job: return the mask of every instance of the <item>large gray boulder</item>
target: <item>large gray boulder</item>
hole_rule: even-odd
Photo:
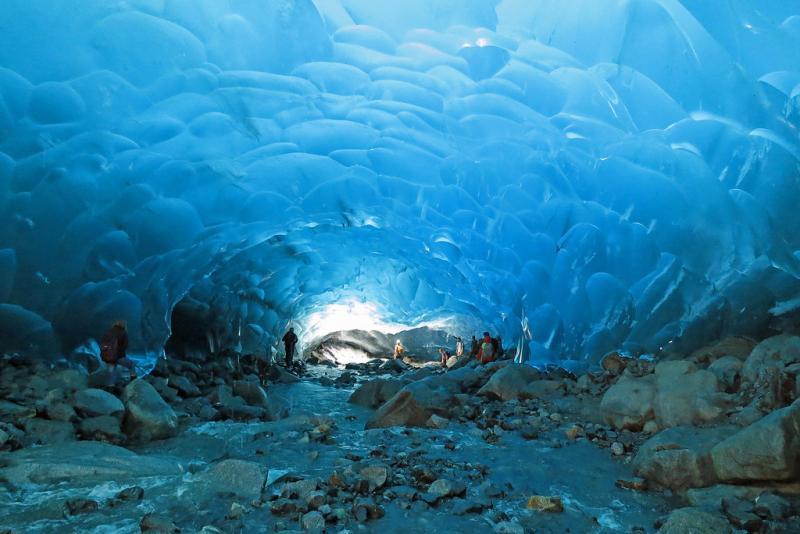
[[[673,511],[658,531],[659,534],[730,534],[732,531],[731,526],[726,519],[718,515],[696,508],[682,508]]]
[[[254,462],[235,459],[228,459],[220,462],[198,475],[198,481],[214,493],[232,493],[242,498],[253,500],[259,499],[263,488],[266,482],[266,468]]]
[[[266,392],[259,383],[254,381],[241,380],[233,382],[233,391],[234,395],[240,396],[250,405],[264,408],[268,408],[270,405],[268,397]]]
[[[124,428],[126,433],[133,438],[142,440],[163,439],[175,436],[178,432],[178,419],[176,414],[151,385],[141,378],[130,383],[124,390],[122,397],[126,410],[124,420]]]
[[[120,415],[125,411],[125,407],[120,399],[110,393],[103,390],[90,388],[75,393],[73,405],[76,411],[86,416],[91,417],[106,415]]]
[[[660,428],[684,425],[701,424],[720,419],[728,406],[728,401],[715,374],[706,370],[696,370],[692,363],[685,361],[668,361],[657,364],[655,372],[657,393],[654,402],[655,419]]]
[[[479,395],[506,401],[514,399],[525,398],[531,396],[525,392],[531,383],[542,378],[541,372],[530,366],[522,364],[510,364],[496,372],[478,392]]]
[[[734,434],[714,447],[711,452],[715,472],[720,481],[777,481],[796,479],[800,470],[800,400],[787,407],[776,411]]]
[[[654,418],[654,410],[653,405],[656,392],[655,382],[652,375],[639,378],[623,375],[618,382],[609,388],[604,395],[601,402],[600,409],[605,422],[617,429],[641,430],[646,422]]]
[[[706,428],[684,427],[674,427],[660,432],[641,446],[634,459],[633,468],[636,475],[660,486],[676,490],[706,486],[716,483],[717,479],[712,464],[710,451],[712,447],[727,437],[733,431],[733,427]]]
[[[375,379],[363,383],[352,393],[347,402],[365,407],[374,409],[379,407],[399,392],[408,382],[404,380],[379,379]]]
[[[24,440],[25,445],[50,445],[66,443],[75,440],[75,431],[73,425],[68,422],[58,421],[36,418],[25,419],[24,426],[25,431]]]
[[[780,371],[791,364],[800,362],[800,336],[778,335],[767,339],[758,344],[747,359],[742,370],[742,379],[746,382],[753,383],[757,381],[760,375],[770,368]]]

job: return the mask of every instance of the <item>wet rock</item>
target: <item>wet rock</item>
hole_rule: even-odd
[[[47,379],[48,389],[54,389],[59,388],[69,392],[82,390],[88,388],[88,376],[86,373],[76,369],[65,369],[51,374]]]
[[[564,511],[563,503],[560,497],[535,495],[530,497],[527,502],[527,509],[534,510],[540,512],[545,512],[560,513]]]
[[[76,440],[74,427],[71,423],[60,421],[53,421],[45,419],[33,418],[25,420],[24,425],[25,433],[23,442],[27,445],[41,445],[62,444]]]
[[[611,445],[612,454],[615,456],[621,456],[625,453],[625,449],[623,444],[619,442],[613,442]]]
[[[486,384],[478,391],[478,395],[501,400],[506,401],[513,399],[527,398],[531,395],[525,391],[527,387],[534,381],[541,379],[541,372],[531,366],[522,364],[510,364],[493,374]]]
[[[226,459],[216,464],[198,476],[198,481],[215,493],[230,493],[249,500],[260,499],[262,490],[266,482],[266,469],[262,466],[253,462],[235,459]]]
[[[654,418],[654,401],[656,393],[655,381],[652,376],[637,378],[623,376],[619,381],[608,389],[602,399],[600,407],[604,421],[615,428],[620,429],[640,430],[647,421]]]
[[[125,411],[125,407],[119,399],[113,395],[103,390],[97,389],[88,389],[76,392],[73,405],[76,411],[88,417],[92,417],[106,415],[120,415]]]
[[[14,423],[26,418],[34,417],[36,416],[36,412],[35,408],[28,406],[24,406],[4,400],[0,400],[0,421],[8,423]]]
[[[312,491],[304,499],[306,504],[309,509],[314,510],[320,510],[324,515],[324,507],[326,507],[327,497],[326,493],[323,491]]]
[[[769,368],[780,370],[793,363],[800,362],[800,337],[787,335],[780,335],[766,339],[757,345],[747,359],[742,369],[742,380],[754,384],[758,379],[760,374]]]
[[[731,534],[731,529],[730,524],[723,518],[697,508],[681,508],[672,512],[658,531],[659,534]]]
[[[268,408],[270,404],[266,393],[259,383],[252,381],[233,381],[233,394],[242,397],[248,405],[264,408]]]
[[[70,499],[64,502],[63,511],[65,516],[72,516],[82,514],[90,513],[98,510],[99,506],[97,502],[93,500],[82,498],[77,498],[73,499]]]
[[[180,529],[175,524],[172,520],[166,517],[155,514],[146,514],[140,522],[140,528],[141,532],[149,532],[155,534],[168,534],[179,533]]]
[[[636,491],[646,491],[648,487],[647,480],[637,477],[632,479],[618,479],[615,483],[616,486],[622,489],[626,489]]]
[[[299,504],[297,501],[286,498],[281,498],[270,502],[270,510],[273,515],[280,516],[284,516],[296,514],[299,510]]]
[[[353,506],[351,512],[356,520],[360,522],[364,522],[370,520],[376,520],[384,517],[385,513],[384,509],[371,500],[367,499],[358,499]]]
[[[796,476],[800,461],[797,451],[800,447],[800,401],[796,401],[791,406],[778,410],[736,433],[714,446],[711,452],[715,473],[723,481],[789,480]]]
[[[83,439],[93,439],[118,444],[124,443],[126,436],[122,433],[119,419],[113,416],[107,415],[94,417],[82,420],[79,426],[79,431]]]
[[[369,466],[361,469],[360,474],[361,477],[369,483],[369,491],[372,492],[379,488],[383,487],[386,483],[389,477],[389,470],[387,466],[376,465],[374,466]]]
[[[49,401],[45,409],[45,413],[48,418],[55,421],[72,422],[77,419],[77,415],[73,407],[65,402],[59,401]]]
[[[442,429],[446,428],[449,424],[449,419],[433,414],[426,423],[427,428]]]
[[[0,450],[15,450],[23,446],[24,438],[24,433],[14,426],[8,423],[4,423],[0,422]]]
[[[516,522],[507,521],[503,521],[498,523],[494,525],[493,531],[497,534],[525,534],[525,530],[523,526]]]
[[[16,486],[33,483],[50,484],[67,481],[76,485],[87,485],[93,482],[107,480],[122,480],[136,477],[180,474],[182,470],[178,463],[170,460],[139,455],[121,447],[93,441],[78,441],[69,443],[45,446],[32,449],[23,449],[4,456],[4,466],[0,468],[0,478],[4,479]]]
[[[722,393],[717,377],[707,370],[697,370],[691,362],[680,360],[660,362],[655,371],[657,392],[654,401],[655,420],[661,428],[685,425],[700,424],[719,419],[729,405],[727,399]]]
[[[142,440],[163,439],[177,435],[178,431],[178,422],[177,415],[148,382],[139,379],[130,383],[124,390],[122,397],[125,407],[124,428],[127,434],[133,438]]]
[[[694,488],[686,491],[686,502],[693,507],[711,510],[722,510],[724,501],[732,499],[746,499],[753,500],[764,491],[763,488],[752,486],[741,486],[720,484],[704,488]]]
[[[733,427],[707,428],[683,427],[674,427],[657,434],[641,446],[633,461],[633,469],[635,474],[661,486],[675,490],[686,488],[709,486],[717,481],[711,459],[711,448],[733,432]]]
[[[480,514],[490,506],[490,503],[486,502],[480,502],[476,500],[460,499],[456,499],[453,504],[451,511],[454,515]]]
[[[757,497],[753,508],[754,512],[763,518],[773,520],[782,520],[788,517],[792,511],[792,506],[788,500],[772,492],[765,492]]]
[[[245,507],[241,504],[237,502],[233,502],[225,518],[231,520],[236,520],[241,518],[245,515],[246,511]]]
[[[201,392],[199,388],[185,377],[183,376],[176,376],[169,379],[169,384],[176,389],[179,395],[186,398],[199,396]]]
[[[375,379],[363,383],[353,392],[347,402],[373,409],[380,406],[399,392],[408,382],[404,380]]]
[[[325,527],[325,518],[320,512],[316,511],[312,511],[303,515],[301,519],[301,525],[304,530],[309,531],[321,532]]]
[[[433,414],[443,416],[447,415],[447,407],[451,406],[453,395],[450,391],[430,384],[425,381],[411,383],[403,388],[380,408],[366,424],[366,429],[383,428],[402,425],[424,427]]]
[[[132,486],[124,489],[120,491],[115,495],[115,499],[121,501],[132,502],[141,501],[144,496],[144,489],[140,487],[136,486]]]
[[[445,479],[438,479],[429,486],[427,493],[436,496],[437,500],[442,498],[455,497],[460,497],[466,495],[466,486],[461,482]]]
[[[282,492],[282,497],[306,500],[310,494],[318,489],[320,485],[320,480],[316,478],[310,478],[292,482],[286,483]]]
[[[736,499],[724,499],[722,508],[724,515],[735,528],[749,532],[762,532],[764,526],[763,519],[753,512],[753,504],[750,500]]]

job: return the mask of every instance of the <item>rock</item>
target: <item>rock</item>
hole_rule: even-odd
[[[563,503],[561,497],[535,495],[530,497],[527,502],[527,509],[534,510],[540,512],[547,512],[560,513],[564,511]]]
[[[636,491],[646,491],[648,487],[647,481],[643,478],[636,477],[632,479],[618,479],[614,485],[622,489],[626,489]]]
[[[309,509],[314,510],[318,510],[324,514],[327,500],[327,496],[326,492],[322,491],[312,491],[304,498],[305,502]],[[326,508],[330,508],[329,506]]]
[[[45,408],[45,413],[48,418],[55,421],[72,422],[77,419],[77,415],[72,406],[64,402],[58,401],[50,401]]]
[[[452,405],[453,394],[441,388],[432,387],[424,381],[409,384],[403,388],[380,408],[366,424],[366,429],[377,428],[382,428],[402,425],[424,427],[432,415],[447,416],[447,407]]]
[[[800,448],[800,399],[788,407],[776,411],[736,433],[714,446],[711,452],[715,474],[723,481],[789,480],[797,476],[800,460],[797,453]]]
[[[686,501],[693,507],[711,510],[722,510],[725,501],[735,499],[745,499],[752,500],[764,491],[762,488],[751,486],[740,486],[720,484],[704,488],[693,488],[686,491]]]
[[[140,528],[141,532],[150,532],[156,534],[169,534],[178,533],[181,531],[173,521],[166,517],[154,514],[146,514],[140,522]]]
[[[726,438],[733,431],[732,427],[711,428],[673,427],[656,435],[641,446],[633,461],[633,470],[636,475],[664,487],[676,490],[713,485],[717,480],[712,464],[710,451],[712,447]]]
[[[722,509],[725,516],[731,524],[739,530],[743,530],[749,532],[763,532],[763,519],[753,512],[754,505],[751,501],[743,499],[733,498],[735,499],[724,499]]]
[[[75,369],[65,369],[54,373],[47,378],[49,389],[53,389],[60,388],[70,392],[82,390],[88,388],[88,377],[86,373]]]
[[[35,417],[36,415],[36,408],[29,406],[24,406],[11,402],[3,400],[0,400],[0,421],[8,423],[15,423],[20,421],[21,419]]]
[[[800,337],[787,335],[780,335],[766,339],[757,345],[745,362],[742,371],[742,380],[754,384],[758,379],[760,374],[769,368],[780,370],[793,363],[800,362]]]
[[[368,482],[370,492],[385,485],[389,476],[389,471],[388,467],[381,465],[374,466],[369,466],[361,469],[360,474],[362,478]]]
[[[304,530],[309,531],[321,532],[325,527],[325,518],[320,512],[316,511],[312,511],[303,515],[301,519],[301,525]]]
[[[792,506],[788,500],[771,492],[764,492],[756,498],[753,511],[763,518],[773,520],[783,520],[790,516],[792,512]]]
[[[692,360],[703,365],[710,364],[723,357],[731,356],[743,362],[749,356],[756,345],[755,341],[748,338],[738,337],[730,337],[718,342],[695,351],[691,356]]]
[[[60,421],[53,421],[45,419],[34,418],[25,420],[24,425],[25,432],[24,441],[26,445],[52,445],[75,441],[75,430],[71,423]]]
[[[442,429],[446,428],[449,424],[449,419],[433,414],[426,423],[426,427],[431,428],[438,429]]]
[[[94,512],[100,507],[95,500],[80,498],[75,498],[73,499],[68,499],[63,506],[63,511],[65,516],[70,516]]]
[[[130,383],[124,390],[122,397],[126,410],[124,421],[124,428],[127,434],[134,438],[143,440],[164,439],[178,435],[178,420],[177,416],[170,406],[161,398],[152,385],[140,378]]]
[[[136,454],[126,449],[104,443],[91,441],[78,441],[59,445],[50,445],[32,449],[24,449],[4,455],[4,466],[0,468],[0,477],[17,487],[31,483],[44,484],[53,484],[66,481],[76,486],[82,486],[106,480],[123,480],[137,477],[175,475],[182,473],[182,468],[177,462],[160,458],[150,457]]]
[[[398,393],[408,382],[404,380],[374,379],[363,383],[351,394],[348,400],[349,403],[373,409],[377,408]]]
[[[106,415],[115,415],[124,413],[125,407],[119,399],[113,395],[103,390],[97,389],[88,389],[76,392],[73,405],[76,411],[88,417],[92,417]]]
[[[227,515],[226,514],[226,519],[235,520],[239,519],[245,515],[246,511],[244,506],[237,502],[232,502],[231,506]]]
[[[93,439],[118,444],[124,443],[125,437],[121,430],[120,421],[116,417],[107,415],[84,419],[79,426],[79,431],[83,439]]]
[[[266,482],[266,469],[262,466],[253,462],[235,459],[225,459],[198,475],[198,481],[206,486],[215,493],[230,493],[249,500],[260,499],[262,490]]]
[[[24,433],[13,425],[6,423],[0,422],[0,450],[14,450],[23,446],[24,438]]]
[[[445,479],[438,479],[430,485],[427,492],[440,498],[457,497],[463,497],[466,493],[466,486],[461,482]]]
[[[287,483],[285,485],[281,495],[285,498],[306,500],[308,496],[319,488],[320,484],[320,480],[316,478],[309,478]]]
[[[637,378],[622,376],[619,381],[608,389],[604,395],[600,405],[603,421],[617,429],[640,430],[646,422],[654,417],[654,410],[653,406],[656,392],[655,382],[652,376]]]
[[[743,367],[742,360],[734,356],[723,356],[715,361],[709,366],[708,371],[714,374],[726,392],[731,393],[738,391],[741,381],[741,371]]]
[[[625,369],[630,359],[624,357],[620,354],[616,352],[612,352],[602,358],[601,366],[605,372],[612,376],[619,376]]]
[[[673,511],[658,531],[659,534],[731,534],[730,524],[724,518],[696,508],[682,508]]]
[[[624,454],[625,450],[624,446],[622,443],[618,442],[613,442],[611,446],[612,454],[615,456],[621,456]]]
[[[121,501],[126,501],[133,502],[142,500],[144,496],[144,489],[137,486],[132,486],[124,489],[120,491],[115,495],[115,499]]]
[[[233,393],[243,398],[249,405],[264,408],[269,408],[270,403],[267,394],[258,382],[250,381],[233,381]]]
[[[199,388],[185,377],[183,376],[176,376],[169,379],[169,384],[178,391],[179,395],[186,398],[199,396],[201,393]]]
[[[526,388],[533,382],[541,378],[541,372],[531,366],[523,364],[510,364],[496,372],[482,388],[478,391],[478,395],[498,399],[505,401],[522,398],[528,398]]]
[[[516,522],[503,521],[495,524],[493,529],[496,534],[525,534],[525,530],[523,526]]]
[[[728,403],[720,388],[716,375],[706,370],[697,370],[691,362],[679,360],[660,362],[655,371],[657,392],[654,401],[655,420],[661,428],[704,423],[718,419],[723,415]]]
[[[362,522],[369,520],[376,520],[382,518],[385,514],[383,508],[368,499],[358,499],[354,504],[351,511],[356,520]]]

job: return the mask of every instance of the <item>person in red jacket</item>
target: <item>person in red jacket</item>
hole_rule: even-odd
[[[117,320],[105,334],[102,339],[100,345],[100,354],[101,358],[108,368],[110,385],[117,385],[121,378],[119,368],[120,366],[129,370],[131,380],[137,378],[135,367],[133,362],[127,358],[128,339],[128,335],[125,321]]]
[[[495,360],[496,356],[495,346],[494,345],[493,340],[488,332],[483,332],[483,338],[480,343],[480,347],[477,356],[478,361],[483,364],[491,362]]]

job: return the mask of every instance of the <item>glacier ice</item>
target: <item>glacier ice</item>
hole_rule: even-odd
[[[665,0],[416,0],[405,2],[362,0],[128,0],[86,0],[75,6],[56,0],[6,0],[0,39],[0,335],[3,350],[43,354],[71,350],[100,335],[113,318],[128,319],[134,351],[144,367],[153,363],[169,336],[174,311],[216,346],[240,343],[246,350],[272,343],[291,317],[309,337],[320,314],[350,301],[366,305],[387,324],[443,324],[455,332],[495,330],[533,362],[594,362],[608,350],[655,351],[670,344],[681,351],[723,334],[758,334],[773,315],[796,309],[800,270],[800,134],[800,2]]]

